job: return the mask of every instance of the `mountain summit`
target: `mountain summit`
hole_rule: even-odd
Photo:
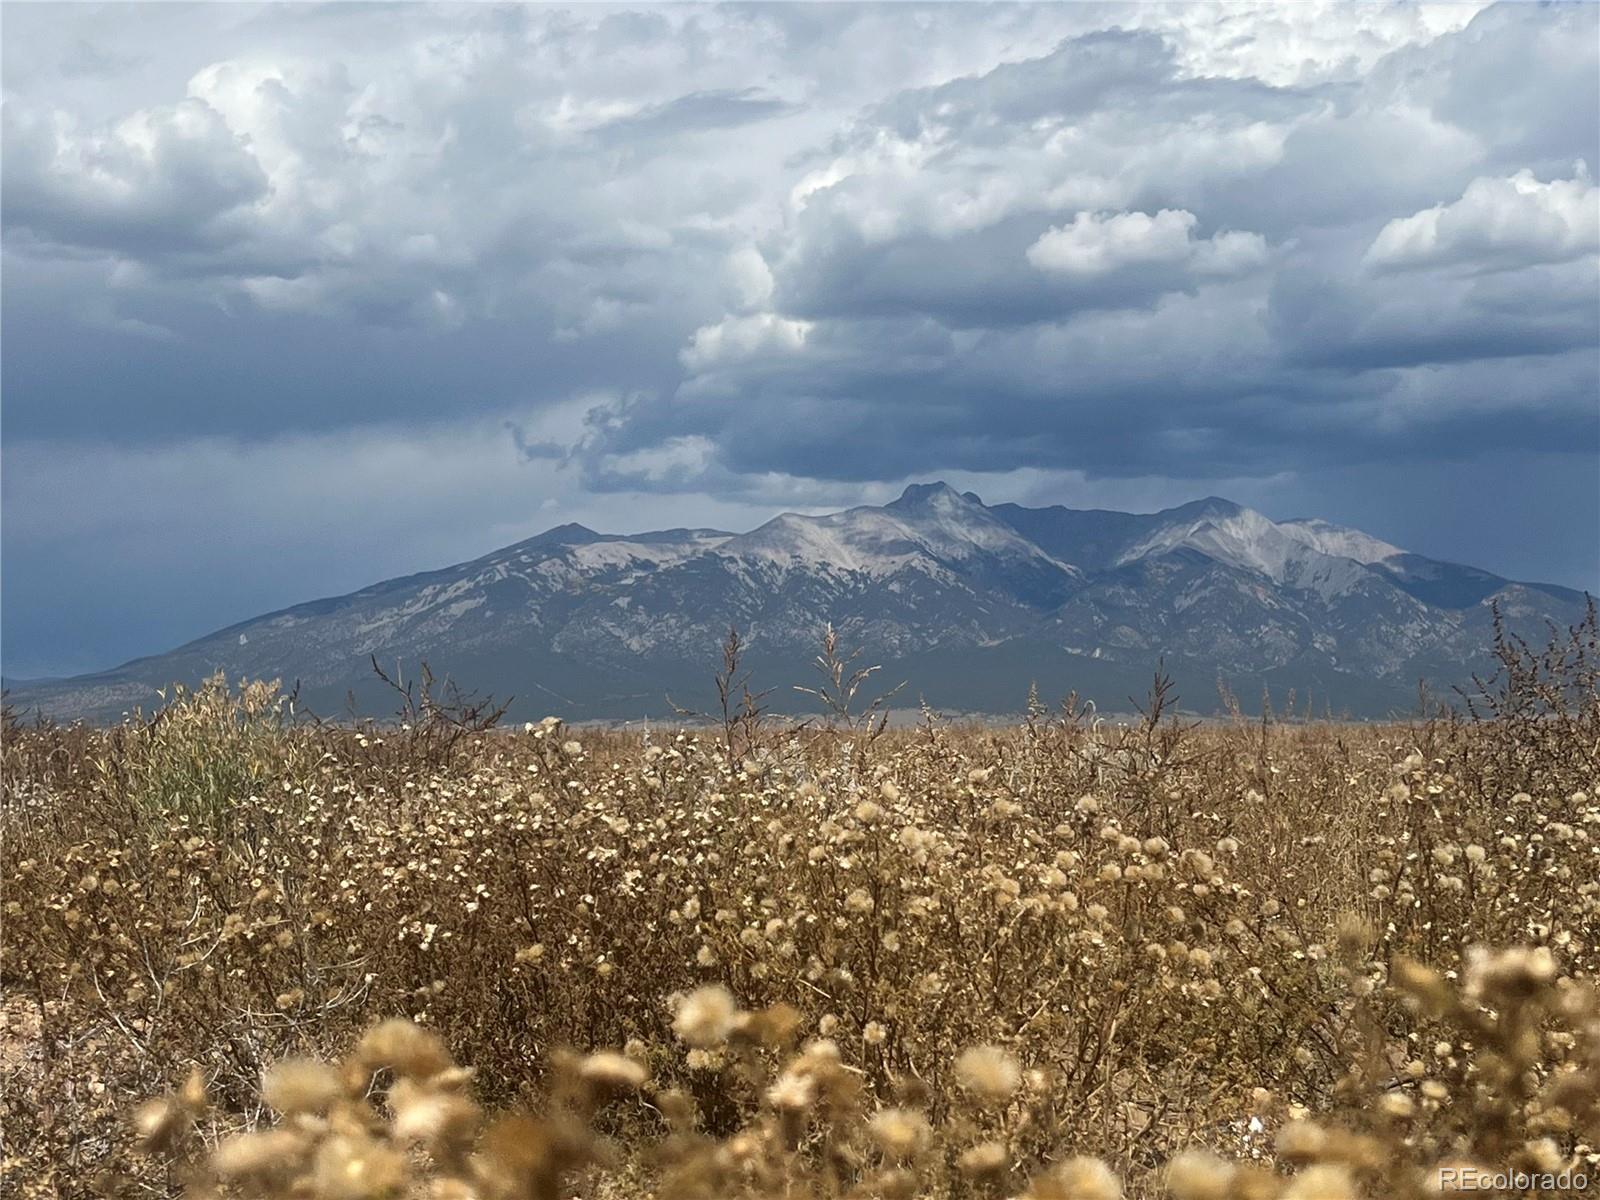
[[[383,711],[369,662],[429,664],[467,687],[518,697],[517,714],[599,719],[669,715],[665,694],[693,702],[704,692],[721,639],[731,625],[744,632],[759,685],[804,682],[823,626],[832,623],[914,701],[968,711],[1017,711],[1032,682],[1047,696],[1074,691],[1121,710],[1163,657],[1177,675],[1189,708],[1214,708],[1218,680],[1247,702],[1269,688],[1338,712],[1376,716],[1407,707],[1423,677],[1442,690],[1484,665],[1495,607],[1535,633],[1582,618],[1584,595],[1422,557],[1355,530],[1307,518],[1279,522],[1215,496],[1152,514],[996,505],[936,481],[907,487],[898,500],[819,516],[785,513],[744,534],[696,528],[611,536],[570,523],[469,562],[271,613],[101,674],[13,687],[12,703],[58,717],[108,718],[157,703],[156,688],[213,674],[300,681],[302,697],[319,712],[337,712],[351,693],[365,711]]]

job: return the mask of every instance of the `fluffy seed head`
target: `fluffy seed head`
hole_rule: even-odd
[[[328,1065],[308,1059],[285,1059],[269,1067],[264,1074],[261,1090],[262,1100],[279,1114],[322,1113],[338,1098],[342,1090],[336,1071]]]
[[[1013,1095],[1020,1084],[1021,1076],[1019,1065],[1013,1057],[1005,1051],[992,1045],[981,1045],[967,1048],[956,1060],[955,1068],[959,1083],[981,1101],[995,1105],[1003,1103]]]
[[[895,1161],[904,1161],[921,1152],[930,1140],[931,1132],[926,1118],[916,1111],[902,1108],[890,1108],[876,1113],[869,1123],[869,1131],[886,1157]]]
[[[719,1046],[728,1038],[738,1012],[737,1003],[727,989],[719,985],[710,985],[697,989],[684,998],[677,1010],[673,1028],[678,1037],[690,1046],[703,1049]]]
[[[393,1068],[400,1075],[415,1079],[426,1079],[453,1066],[453,1061],[437,1035],[403,1019],[388,1019],[369,1030],[358,1045],[357,1056],[369,1069]]]
[[[958,1160],[959,1169],[966,1175],[980,1179],[994,1176],[1004,1171],[1010,1161],[1010,1153],[1004,1142],[989,1140],[972,1147],[964,1152]]]
[[[790,1069],[781,1074],[768,1090],[766,1098],[769,1104],[782,1111],[797,1112],[809,1108],[816,1098],[816,1085],[811,1074]]]
[[[1341,1165],[1329,1164],[1319,1164],[1307,1168],[1293,1179],[1282,1194],[1282,1200],[1358,1200],[1355,1184],[1349,1169]]]
[[[1122,1192],[1120,1183],[1105,1163],[1093,1157],[1079,1156],[1065,1160],[1053,1174],[1053,1181],[1060,1189],[1053,1194],[1064,1200],[1121,1200]]]
[[[619,1090],[631,1090],[642,1086],[648,1078],[648,1072],[642,1064],[623,1054],[612,1051],[593,1053],[584,1058],[579,1066],[579,1074],[582,1079],[594,1084]]]

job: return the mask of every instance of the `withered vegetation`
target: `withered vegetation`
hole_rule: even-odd
[[[305,725],[273,686],[211,684],[112,730],[7,723],[4,733],[4,1188],[16,1196],[595,1198],[1027,1197],[1031,1200],[1401,1200],[1446,1194],[1466,1169],[1523,1173],[1561,1195],[1561,1172],[1600,1177],[1600,799],[1600,722],[1591,625],[1543,652],[1504,640],[1501,678],[1483,681],[1473,712],[1381,725],[1177,722],[1157,704],[1135,725],[1101,723],[1073,703],[1001,729],[941,723],[886,730],[873,709],[802,727],[771,724],[730,661],[722,729],[574,732],[553,719],[517,730],[427,728],[428,710],[392,726]],[[834,644],[830,694],[851,692],[856,670]]]

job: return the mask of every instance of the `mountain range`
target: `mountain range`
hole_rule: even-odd
[[[270,613],[103,673],[49,681],[7,681],[14,707],[55,717],[105,720],[159,703],[156,688],[213,674],[298,682],[302,701],[322,714],[389,711],[371,660],[413,675],[421,662],[469,689],[515,697],[511,716],[589,720],[671,716],[672,704],[706,708],[720,643],[731,625],[743,632],[754,687],[772,687],[775,707],[799,710],[825,623],[882,670],[872,681],[906,685],[894,703],[970,713],[1019,712],[1032,683],[1047,700],[1075,691],[1108,711],[1127,711],[1163,659],[1189,711],[1215,711],[1223,685],[1252,711],[1266,691],[1281,706],[1291,691],[1316,713],[1375,718],[1414,708],[1420,679],[1442,694],[1488,664],[1493,608],[1538,639],[1583,617],[1585,594],[1416,555],[1359,531],[1312,519],[1276,521],[1225,499],[1208,498],[1152,514],[984,503],[941,482],[909,486],[896,501],[819,516],[783,514],[746,533],[688,528],[618,536],[567,524],[465,563]]]

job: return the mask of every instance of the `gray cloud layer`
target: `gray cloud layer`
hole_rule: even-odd
[[[1589,5],[1077,5],[1013,7],[487,8],[10,6],[4,14],[5,648],[7,670],[81,669],[153,649],[262,608],[461,557],[567,518],[616,527],[754,521],[774,508],[873,500],[905,478],[951,475],[994,498],[1149,506],[1217,490],[1270,509],[1347,520],[1425,552],[1593,588],[1600,579],[1600,189],[1600,11]]]

